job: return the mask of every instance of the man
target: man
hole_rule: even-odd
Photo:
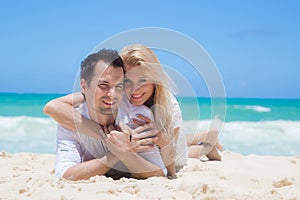
[[[132,177],[139,178],[146,178],[154,176],[164,176],[166,173],[163,162],[158,151],[153,153],[140,155],[131,148],[129,130],[124,124],[121,131],[117,131],[110,125],[114,124],[114,119],[117,113],[118,106],[122,98],[123,92],[123,62],[116,51],[103,49],[96,53],[88,56],[81,64],[81,91],[85,98],[85,102],[80,105],[78,110],[83,116],[96,122],[100,125],[105,128],[108,137],[103,136],[99,139],[92,138],[84,134],[80,134],[81,130],[73,131],[58,125],[57,137],[56,168],[56,175],[67,179],[74,180],[87,179],[93,176],[107,174],[113,167],[119,171],[126,171],[130,173]],[[44,111],[47,114],[51,116],[46,105]]]

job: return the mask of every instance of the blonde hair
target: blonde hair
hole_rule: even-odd
[[[153,51],[149,48],[141,44],[133,44],[125,47],[121,50],[120,54],[125,66],[125,72],[128,65],[129,66],[139,66],[146,77],[150,79],[154,85],[155,90],[154,88],[153,104],[151,108],[154,114],[154,119],[156,123],[159,127],[164,128],[168,135],[173,138],[174,137],[173,133],[172,116],[172,108],[171,97],[172,93],[169,86],[169,79],[167,75],[161,65],[157,57]]]

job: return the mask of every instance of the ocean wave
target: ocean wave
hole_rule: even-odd
[[[271,110],[271,108],[257,105],[248,105],[244,107],[244,108],[248,110],[252,110],[258,112],[270,112]]]
[[[226,149],[239,152],[248,155],[246,154],[274,155],[300,155],[299,143],[300,145],[300,121],[291,121],[279,120],[277,121],[267,121],[255,122],[243,121],[227,122],[223,123],[223,127],[220,133],[219,139],[223,144]],[[182,131],[187,134],[199,132],[203,131],[208,130],[211,125],[209,120],[202,121],[198,121],[184,121],[182,127]]]
[[[235,109],[250,110],[257,112],[271,112],[271,108],[269,107],[267,107],[259,105],[244,105],[246,106],[238,105],[233,105],[234,110]]]
[[[25,151],[31,152],[46,153],[51,153],[55,152],[56,123],[52,119],[48,118],[33,117],[25,116],[19,116],[17,117],[0,117],[0,151],[6,151],[11,153]]]
[[[276,121],[263,121],[259,122],[241,121],[223,122],[219,139],[223,144],[225,149],[235,151],[244,154],[276,155],[299,155],[300,151],[299,147],[300,141],[300,121],[293,121],[280,120]],[[49,118],[32,117],[24,116],[20,116],[18,117],[0,117],[0,151],[5,151],[13,153],[19,152],[55,153],[56,137],[56,122]],[[201,121],[197,120],[183,121],[181,129],[182,133],[187,134],[195,133],[208,130],[211,125],[211,120],[205,120]]]

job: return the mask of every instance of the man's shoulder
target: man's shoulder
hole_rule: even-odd
[[[76,132],[64,127],[59,124],[57,124],[57,139],[59,140],[63,139],[67,139],[74,138],[76,136]]]
[[[88,112],[88,107],[86,103],[87,102],[84,102],[80,104],[79,107],[75,108],[77,110],[81,113],[81,115],[88,119],[90,119],[90,116]]]

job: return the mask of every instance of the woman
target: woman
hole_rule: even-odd
[[[161,155],[170,176],[174,175],[176,171],[186,164],[187,160],[186,148],[189,143],[189,156],[197,158],[210,153],[212,158],[219,160],[222,159],[214,147],[217,140],[218,133],[215,131],[190,135],[186,139],[180,132],[180,126],[182,121],[180,108],[178,103],[170,90],[167,76],[160,64],[158,58],[151,49],[143,45],[137,44],[135,45],[130,45],[122,49],[121,56],[125,65],[125,77],[124,82],[125,90],[125,94],[118,113],[123,113],[126,108],[138,106],[144,106],[138,118],[130,118],[129,122],[136,125],[140,125],[152,121],[160,130],[154,143],[160,147]],[[98,125],[84,118],[74,111],[75,116],[69,107],[79,105],[84,99],[81,94],[77,93],[76,94],[63,97],[49,102],[45,107],[44,112],[52,117],[59,123],[70,129],[75,130],[82,127],[85,131],[80,132],[97,137]],[[145,150],[145,138],[140,134],[136,134],[132,136],[132,140],[135,150],[139,151],[141,146]],[[142,116],[146,108],[151,109],[153,113],[153,118]],[[120,120],[117,117],[116,121],[124,121],[125,112]],[[76,121],[80,121],[80,125],[76,127]],[[197,145],[201,140],[203,145]],[[88,129],[91,131],[86,131]]]

